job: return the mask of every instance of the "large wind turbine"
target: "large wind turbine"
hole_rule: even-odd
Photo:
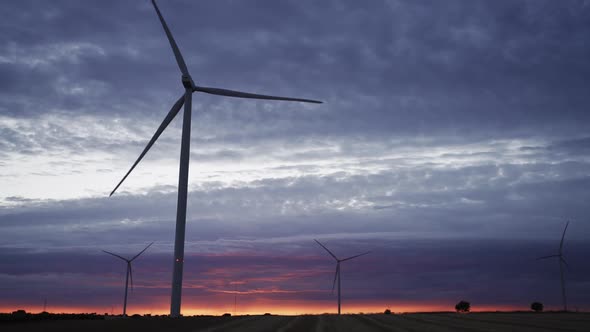
[[[102,251],[106,253],[121,259],[127,262],[126,278],[125,285],[124,301],[123,310],[123,316],[126,316],[127,297],[128,293],[128,285],[130,280],[131,282],[131,287],[133,291],[133,284],[132,269],[131,262],[137,258],[151,246],[154,242],[152,242],[140,252],[132,258],[130,259],[125,258],[119,255],[103,250]]]
[[[558,254],[551,255],[539,257],[538,259],[546,259],[556,257],[558,258],[561,280],[561,285],[563,305],[564,311],[567,311],[567,305],[565,285],[564,272],[563,264],[569,267],[569,266],[563,257],[563,251],[562,253],[563,247],[565,234],[569,224],[568,220],[564,229],[559,247]]]
[[[333,285],[332,291],[334,291],[334,288],[336,284],[336,280],[338,283],[338,315],[342,314],[341,313],[341,276],[340,263],[344,261],[350,260],[357,257],[370,253],[370,251],[342,259],[337,258],[334,254],[321,243],[317,240],[313,239],[322,247],[335,259],[337,263],[336,268]]]
[[[184,93],[175,103],[138,158],[109,196],[112,196],[117,189],[141,160],[169,124],[175,118],[184,103],[179,178],[176,224],[173,272],[170,316],[175,317],[180,316],[182,281],[184,254],[184,250],[186,215],[187,193],[189,164],[192,99],[192,93],[197,91],[215,95],[243,98],[273,100],[294,101],[314,103],[323,103],[320,101],[307,99],[283,97],[255,94],[224,89],[200,86],[195,85],[176,43],[155,1],[151,1],[158,16],[169,42],[181,73],[181,81],[184,88]]]

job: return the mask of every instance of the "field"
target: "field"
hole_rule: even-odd
[[[3,332],[12,331],[68,331],[101,332],[105,331],[180,332],[188,331],[195,332],[202,331],[213,332],[230,331],[253,332],[274,332],[303,331],[322,332],[345,331],[394,331],[405,332],[430,331],[437,332],[466,331],[470,332],[489,331],[590,331],[590,313],[472,313],[466,314],[444,313],[412,313],[414,314],[376,315],[343,315],[339,317],[335,315],[269,316],[248,316],[226,317],[211,316],[189,317],[174,319],[159,317],[152,317],[100,320],[57,320],[6,322],[0,323],[0,328]]]

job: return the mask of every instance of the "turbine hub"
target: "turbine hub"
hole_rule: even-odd
[[[194,90],[195,86],[196,87],[191,77],[187,75],[182,75],[182,76],[181,80],[184,87],[188,89]]]

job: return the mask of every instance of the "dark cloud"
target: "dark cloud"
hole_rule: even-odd
[[[329,2],[321,4],[298,2],[247,4],[223,3],[191,5],[180,3],[163,3],[162,8],[198,82],[238,89],[268,90],[272,93],[302,95],[331,101],[320,112],[320,119],[311,114],[297,118],[295,128],[306,133],[357,133],[417,130],[422,132],[460,130],[466,135],[492,134],[499,128],[521,135],[523,130],[530,134],[531,125],[568,127],[573,119],[582,127],[585,120],[587,61],[590,51],[583,42],[590,32],[585,23],[589,8],[582,2],[496,2],[475,1],[469,4],[458,2],[447,3],[379,2],[361,5],[351,2]],[[10,4],[7,12],[28,13],[10,17],[4,38],[8,47],[2,83],[16,90],[2,90],[13,99],[30,100],[37,97],[40,102],[76,113],[81,107],[92,114],[163,114],[166,108],[159,110],[150,107],[154,102],[171,104],[180,88],[177,69],[157,21],[147,3],[101,2],[100,6],[66,2],[42,6],[24,3]],[[69,84],[86,87],[87,91],[77,96],[67,96],[55,88]],[[7,108],[13,114],[46,112],[45,108],[32,110],[20,101],[18,111]],[[263,121],[270,123],[285,116],[282,112],[264,113]],[[204,98],[207,108],[219,102],[219,98]],[[44,76],[31,72],[23,76],[23,68],[45,72]],[[88,91],[97,89],[91,84],[99,84],[104,88],[94,96]],[[243,102],[232,101],[232,108],[243,109]],[[245,117],[260,122],[255,113]]]
[[[452,305],[460,299],[469,299],[473,304],[509,303],[525,309],[532,300],[540,300],[550,307],[558,306],[560,301],[559,276],[556,262],[536,260],[537,256],[553,252],[556,242],[498,240],[423,240],[413,241],[399,240],[385,241],[368,238],[345,243],[341,241],[323,241],[338,255],[348,255],[372,248],[371,254],[341,264],[344,296],[348,303],[369,298],[375,301],[427,301]],[[210,307],[221,306],[219,295],[230,294],[237,289],[240,295],[278,300],[335,301],[331,289],[335,264],[332,258],[310,239],[290,242],[300,247],[288,249],[283,244],[273,244],[272,248],[287,249],[283,254],[268,255],[267,249],[247,254],[249,247],[243,246],[240,252],[217,255],[189,254],[186,259],[185,280],[190,297],[211,297]],[[98,307],[119,303],[124,277],[124,263],[100,253],[98,247],[92,252],[85,253],[57,252],[38,253],[22,249],[3,252],[1,257],[8,269],[1,276],[6,299],[14,301],[38,301],[40,296],[45,296],[53,303],[67,295],[74,304],[83,305],[90,286],[98,294],[92,297]],[[168,291],[168,261],[171,257],[150,250],[136,261],[134,266],[135,292],[131,294],[135,302],[153,306],[161,305],[159,297]],[[568,289],[572,306],[586,308],[589,295],[585,287],[587,271],[583,256],[576,254],[589,249],[583,242],[568,242],[565,254],[572,269],[567,271]]]

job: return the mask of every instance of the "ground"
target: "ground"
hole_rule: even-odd
[[[590,331],[590,313],[471,313],[467,314],[445,313],[415,313],[388,315],[381,314],[353,315],[343,315],[339,317],[335,315],[270,316],[246,316],[228,317],[206,316],[173,319],[161,317],[115,319],[103,320],[52,320],[9,322],[0,322],[0,330],[4,332],[13,331],[77,331],[90,332],[117,331],[168,332],[201,331],[214,332],[229,331],[252,332],[296,332],[300,331],[323,332],[348,331],[380,331],[409,332],[430,331],[437,332],[466,331],[470,332],[497,331],[516,331],[520,332],[537,331]]]

